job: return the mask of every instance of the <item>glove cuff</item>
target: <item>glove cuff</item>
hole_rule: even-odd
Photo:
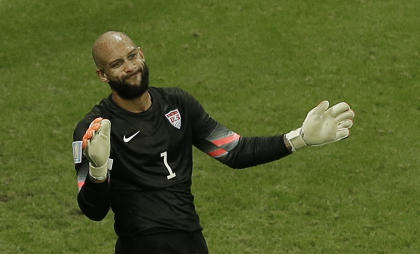
[[[303,147],[307,146],[302,136],[302,130],[303,129],[299,128],[298,129],[291,131],[285,135],[286,138],[289,142],[292,148],[292,151],[295,151]]]
[[[104,163],[104,165],[95,167],[92,163],[89,162],[89,175],[92,181],[93,180],[95,182],[102,182],[106,180],[108,171],[108,163]]]

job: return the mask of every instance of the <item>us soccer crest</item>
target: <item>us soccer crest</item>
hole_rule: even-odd
[[[181,115],[178,110],[179,109],[175,109],[165,114],[165,115],[168,120],[175,128],[180,129],[181,127]]]

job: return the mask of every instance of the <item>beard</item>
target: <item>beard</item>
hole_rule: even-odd
[[[137,84],[132,85],[126,82],[127,77],[122,79],[122,81],[113,81],[111,80],[107,83],[110,85],[111,89],[115,91],[118,95],[124,99],[130,100],[136,98],[137,98],[144,94],[147,90],[149,85],[149,71],[147,66],[145,62],[144,65],[143,69],[141,73],[141,79],[139,83]]]

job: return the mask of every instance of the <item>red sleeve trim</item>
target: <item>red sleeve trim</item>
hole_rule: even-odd
[[[79,191],[85,183],[85,181],[78,181],[78,185]]]
[[[214,145],[218,146],[222,146],[229,143],[236,141],[240,138],[240,135],[236,134],[238,133],[233,133],[233,135],[226,137],[221,138],[216,140],[211,141]]]
[[[211,156],[215,158],[219,157],[226,154],[228,152],[225,149],[221,148],[219,149],[218,149],[208,153]]]

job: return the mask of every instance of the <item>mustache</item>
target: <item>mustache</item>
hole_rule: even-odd
[[[122,79],[124,82],[129,78],[133,76],[138,74],[139,73],[143,73],[144,69],[143,71],[144,68],[145,67],[141,68],[138,69],[134,72],[123,77]]]

